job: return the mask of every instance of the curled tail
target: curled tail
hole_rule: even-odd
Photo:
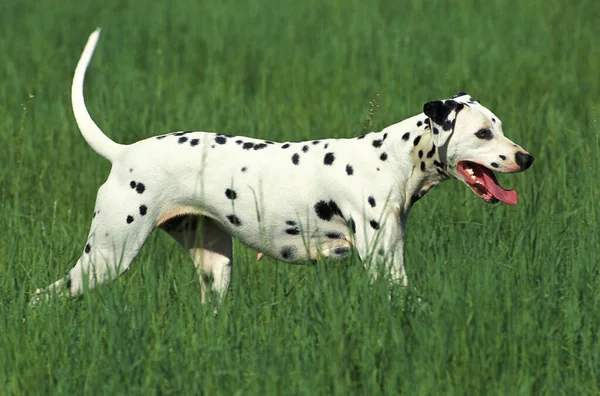
[[[72,100],[72,106],[77,124],[83,136],[92,149],[107,159],[112,163],[124,146],[113,141],[103,133],[101,129],[97,126],[89,114],[85,104],[83,88],[85,73],[92,56],[100,35],[100,28],[97,28],[89,37],[85,47],[76,67],[73,80],[71,92]]]

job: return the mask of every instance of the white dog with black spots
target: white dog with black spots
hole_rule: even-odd
[[[197,269],[202,287],[202,302],[209,285],[220,300],[226,294],[232,275],[232,237],[268,256],[290,263],[310,262],[322,258],[345,259],[354,249],[372,275],[377,276],[377,263],[383,262],[390,280],[405,285],[407,281],[403,259],[405,225],[412,205],[438,183],[453,178],[461,180],[486,202],[517,203],[517,192],[500,188],[493,171],[505,173],[520,172],[530,167],[534,157],[504,136],[500,119],[467,94],[461,93],[451,99],[426,102],[422,113],[376,132],[349,139],[324,139],[302,142],[279,143],[246,137],[195,131],[181,131],[146,139],[130,145],[121,145],[108,138],[93,121],[85,106],[83,91],[84,76],[100,34],[98,30],[91,34],[76,68],[72,88],[72,104],[76,120],[83,136],[93,149],[113,164],[106,182],[99,188],[90,231],[80,258],[66,276],[43,290],[38,289],[33,304],[42,297],[57,293],[75,296],[83,292],[85,283],[90,289],[117,276],[128,269],[151,233],[158,228],[167,232],[189,253]]]

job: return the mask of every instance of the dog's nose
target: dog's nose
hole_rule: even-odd
[[[515,160],[521,171],[523,171],[527,169],[531,166],[534,161],[534,157],[532,155],[521,152],[517,152],[515,156]]]

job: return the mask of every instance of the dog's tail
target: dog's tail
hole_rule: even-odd
[[[92,149],[107,159],[112,163],[124,146],[113,141],[103,133],[101,129],[97,126],[89,114],[85,104],[83,88],[85,73],[92,56],[100,35],[100,28],[97,28],[89,37],[85,47],[76,67],[73,80],[71,92],[72,100],[72,106],[77,124],[83,136]]]

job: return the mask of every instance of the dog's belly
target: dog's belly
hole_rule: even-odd
[[[271,257],[288,262],[299,263],[316,260],[325,257],[339,259],[349,257],[352,247],[351,237],[346,224],[338,221],[330,224],[313,227],[306,226],[299,222],[292,222],[281,216],[273,216],[265,219],[265,223],[253,222],[238,227],[225,223],[220,224],[232,235],[248,246]],[[264,226],[270,223],[278,225],[271,228]]]

